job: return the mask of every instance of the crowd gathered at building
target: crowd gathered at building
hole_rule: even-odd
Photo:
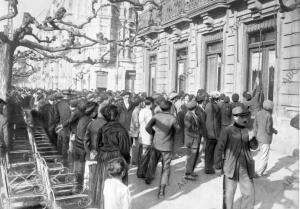
[[[172,160],[183,157],[185,161],[185,170],[183,178],[188,181],[199,181],[199,175],[212,175],[223,176],[223,209],[234,209],[234,200],[237,184],[242,195],[241,209],[254,209],[255,201],[254,179],[266,175],[270,152],[270,145],[274,142],[280,151],[289,153],[297,148],[299,132],[299,112],[300,12],[299,6],[290,8],[281,1],[267,0],[188,0],[167,0],[157,6],[146,4],[143,11],[134,12],[134,7],[127,2],[119,5],[117,13],[112,6],[106,8],[86,31],[90,34],[102,33],[111,40],[123,40],[132,36],[131,26],[136,17],[138,21],[135,44],[128,40],[126,44],[135,47],[124,47],[121,51],[115,43],[100,47],[90,47],[67,55],[77,57],[100,57],[105,54],[103,63],[91,66],[70,64],[65,61],[42,62],[40,71],[30,77],[15,83],[6,99],[0,97],[0,157],[3,158],[10,148],[15,130],[22,126],[41,127],[52,144],[56,146],[63,159],[61,164],[76,174],[76,193],[88,193],[89,206],[93,208],[108,209],[129,209],[133,207],[131,195],[128,185],[132,183],[128,177],[128,170],[136,166],[136,176],[148,185],[153,183],[155,178],[159,178],[157,198],[161,200],[165,198],[168,188]],[[81,1],[55,1],[48,13],[53,14],[57,8],[64,6],[73,14],[77,14],[76,21],[86,16],[89,6]],[[204,164],[204,173],[197,172],[196,167],[200,162]],[[161,172],[156,172],[159,162],[161,162]],[[102,0],[100,5],[105,5],[107,1]]]
[[[108,91],[86,92],[64,91],[47,91],[40,89],[15,88],[6,101],[1,100],[0,128],[1,154],[5,153],[10,147],[10,135],[16,128],[24,123],[23,115],[25,111],[30,125],[42,127],[51,141],[63,156],[63,165],[75,172],[78,183],[77,192],[88,192],[90,205],[97,208],[131,208],[130,192],[128,188],[128,169],[133,166],[137,166],[136,176],[144,180],[146,184],[150,184],[155,177],[158,162],[162,161],[158,199],[164,199],[169,183],[171,161],[179,156],[186,155],[185,172],[184,178],[188,181],[197,181],[198,175],[194,167],[204,158],[204,175],[224,175],[224,208],[233,208],[233,203],[236,185],[240,185],[242,196],[242,208],[254,208],[254,187],[253,178],[258,178],[265,174],[268,162],[272,135],[277,133],[273,126],[272,114],[273,104],[270,100],[264,100],[260,82],[256,80],[256,85],[253,92],[246,92],[241,96],[235,93],[230,97],[216,91],[208,93],[203,89],[198,90],[196,95],[182,92],[166,94],[154,94],[148,97],[146,93],[135,94],[125,91],[116,92]],[[299,129],[299,119],[296,118],[290,122],[292,127]],[[252,150],[259,150],[254,162],[252,155]],[[88,167],[89,177],[87,181],[83,179]],[[184,146],[185,152],[180,151]]]

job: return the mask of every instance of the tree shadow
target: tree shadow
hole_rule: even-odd
[[[299,160],[299,151],[298,149],[294,149],[293,154],[292,156],[286,156],[279,158],[277,162],[276,162],[274,166],[267,170],[265,177],[266,176],[270,176],[271,174],[276,172],[282,169],[283,168],[287,168],[295,163]]]
[[[166,189],[166,197],[162,200],[158,199],[157,195],[158,193],[159,184],[161,169],[160,163],[156,171],[155,178],[150,185],[146,185],[143,179],[138,179],[136,176],[136,168],[130,169],[129,174],[130,179],[132,183],[130,186],[131,193],[133,200],[133,208],[137,209],[141,208],[146,209],[150,208],[164,201],[171,201],[176,199],[183,195],[185,195],[189,193],[201,185],[207,182],[212,180],[218,176],[214,175],[208,175],[204,173],[204,169],[197,167],[194,171],[199,175],[197,181],[188,181],[184,179],[185,169],[185,161],[179,159],[172,163],[169,184]]]
[[[294,209],[298,208],[298,202],[294,200],[287,196],[287,192],[289,194],[293,191],[296,193],[299,189],[299,169],[292,171],[290,168],[289,170],[293,173],[284,177],[280,180],[276,180],[272,181],[268,179],[270,174],[278,171],[283,168],[287,168],[290,164],[291,165],[297,161],[297,157],[293,158],[290,156],[280,158],[278,162],[270,169],[269,175],[266,175],[254,180],[255,194],[255,208],[260,209],[272,209],[276,203],[276,205],[282,205],[282,208]],[[241,197],[235,201],[234,209],[239,209],[241,204]]]

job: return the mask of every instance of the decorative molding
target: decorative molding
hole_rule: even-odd
[[[201,16],[203,19],[203,23],[209,31],[213,29],[214,20],[211,16],[210,17],[208,13],[206,13]]]
[[[204,42],[211,42],[221,40],[223,40],[223,30],[219,31],[214,31],[210,33],[208,33],[203,36],[204,40]]]
[[[247,7],[251,12],[252,16],[254,19],[262,17],[261,16],[261,11],[263,7],[262,6],[262,2],[261,4],[260,0],[246,0],[247,2]]]
[[[245,23],[247,24],[245,24],[246,28],[246,32],[249,33],[257,31],[261,30],[259,29],[265,30],[269,29],[276,28],[276,20],[274,19],[265,19],[263,20],[251,22],[250,24]]]

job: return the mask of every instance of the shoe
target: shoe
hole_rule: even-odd
[[[196,177],[195,177],[190,174],[189,175],[185,175],[184,178],[187,180],[195,181],[196,179]]]
[[[198,177],[198,174],[194,172],[193,171],[190,175],[194,177]]]
[[[145,175],[142,174],[140,175],[137,174],[137,177],[143,179],[145,178]]]
[[[256,173],[255,173],[253,177],[254,178],[258,178],[262,176],[260,175]]]
[[[215,171],[213,170],[205,170],[205,174],[215,174]]]
[[[158,199],[164,199],[165,197],[165,189],[166,185],[161,185],[159,188]]]
[[[151,184],[151,179],[145,179],[145,183],[148,185]]]

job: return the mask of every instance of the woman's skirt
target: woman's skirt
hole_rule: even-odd
[[[103,193],[104,183],[108,176],[107,171],[107,165],[109,161],[115,158],[122,157],[120,151],[113,151],[111,152],[100,152],[98,157],[98,161],[95,173],[90,175],[93,175],[92,180],[93,178],[93,184],[90,189],[91,189],[90,195],[91,194],[92,196],[90,197],[91,205],[91,206],[95,207],[99,209],[104,209],[104,202]]]

